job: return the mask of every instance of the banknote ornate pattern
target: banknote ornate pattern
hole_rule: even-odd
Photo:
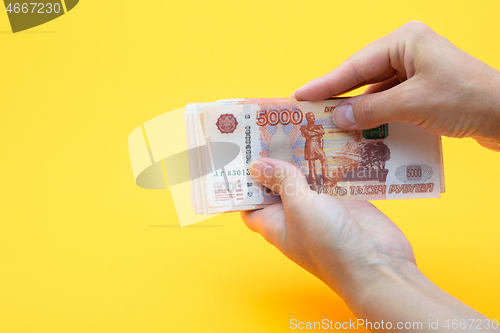
[[[238,124],[238,122],[233,114],[222,114],[218,119],[216,125],[220,132],[223,133],[230,134],[228,133],[233,133],[236,128]]]
[[[406,183],[415,183],[425,181],[431,178],[434,173],[431,167],[426,165],[404,165],[397,168],[395,173],[396,177],[400,180]]]

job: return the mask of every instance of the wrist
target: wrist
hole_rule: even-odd
[[[478,318],[488,319],[441,289],[429,280],[417,267],[412,261],[386,257],[372,260],[355,273],[339,294],[344,300],[356,317],[372,321],[389,321],[393,323],[407,321],[427,322],[429,320],[444,319],[457,320]]]
[[[385,312],[393,307],[396,308],[399,301],[410,295],[416,298],[417,294],[421,294],[424,285],[432,284],[421,272],[413,262],[404,259],[386,258],[377,257],[367,260],[367,262],[360,264],[356,270],[351,272],[348,277],[343,289],[338,291],[339,294],[344,300],[349,307],[358,318],[368,318],[373,316],[374,312],[378,312],[381,307],[385,308]]]

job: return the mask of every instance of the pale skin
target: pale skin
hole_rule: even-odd
[[[341,296],[356,316],[374,322],[424,322],[423,327],[417,332],[462,332],[473,331],[474,327],[447,329],[442,326],[446,320],[488,320],[484,316],[436,286],[418,269],[411,245],[397,226],[371,203],[359,201],[339,201],[325,194],[318,194],[309,189],[306,179],[299,169],[286,162],[262,157],[250,166],[251,176],[281,196],[283,202],[256,211],[242,212],[243,221],[252,230],[259,233],[286,256],[319,278]],[[420,22],[409,22],[390,34],[366,46],[325,76],[313,80],[294,92],[296,100],[322,100],[364,85],[370,85],[364,94],[345,100],[334,112],[334,121],[340,127],[348,129],[369,129],[388,122],[410,122],[434,133],[458,138],[471,137],[487,148],[500,152],[500,72],[467,54]],[[441,322],[439,330],[428,330],[428,320]],[[486,328],[483,324],[481,331],[500,331]]]

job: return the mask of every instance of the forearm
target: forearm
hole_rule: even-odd
[[[342,296],[357,318],[375,323],[390,322],[391,327],[384,326],[385,330],[390,331],[397,328],[397,323],[411,323],[411,328],[405,327],[404,331],[433,332],[471,332],[476,330],[476,323],[480,321],[481,332],[488,331],[500,331],[491,329],[491,322],[484,316],[439,288],[423,275],[413,263],[404,262],[396,265],[381,263],[373,264],[371,268],[367,267],[361,276],[352,278],[346,289],[341,292]],[[430,323],[435,323],[438,322],[437,326],[430,327]],[[423,323],[418,325],[413,323]],[[448,327],[444,326],[448,323]]]

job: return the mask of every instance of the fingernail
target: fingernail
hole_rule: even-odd
[[[334,112],[333,118],[334,122],[338,127],[345,128],[351,127],[355,125],[357,125],[356,124],[353,112],[353,108],[351,104],[347,104],[336,108]]]
[[[260,183],[264,185],[269,185],[271,181],[274,171],[274,167],[271,165],[259,160],[255,160],[257,161],[252,162],[249,167],[251,176]]]
[[[295,99],[295,91],[288,97],[294,99]]]

